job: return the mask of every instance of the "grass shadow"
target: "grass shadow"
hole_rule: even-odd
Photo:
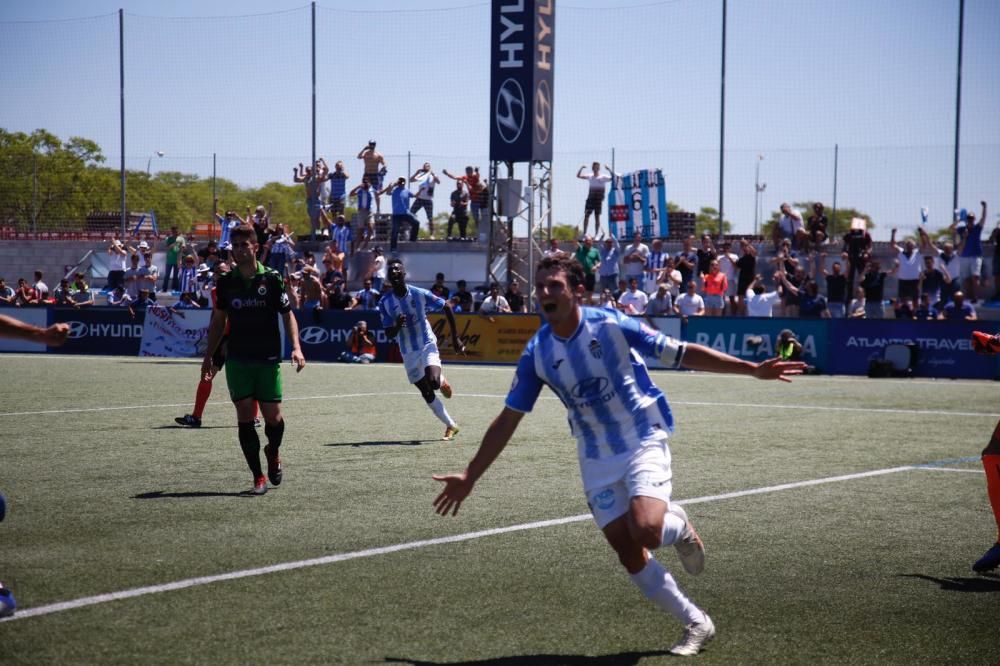
[[[440,441],[442,440],[435,439],[431,440],[386,440],[355,442],[342,442],[325,444],[326,447],[357,447],[380,446],[421,446],[425,444]]]
[[[236,492],[207,491],[172,492],[162,491],[153,491],[134,495],[132,499],[161,499],[194,498],[229,497],[247,497],[254,496],[249,490]]]
[[[898,574],[902,577],[913,578],[928,581],[939,585],[940,589],[947,591],[970,592],[978,593],[987,592],[1000,592],[1000,575],[994,574],[984,574],[973,577],[947,577],[941,578],[923,574]]]
[[[670,652],[668,651],[630,652],[595,656],[543,654],[508,656],[466,661],[444,662],[429,661],[390,657],[386,657],[385,662],[390,663],[405,664],[411,666],[635,666],[644,657],[667,656]]]

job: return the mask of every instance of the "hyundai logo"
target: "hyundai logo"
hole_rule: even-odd
[[[543,79],[538,84],[536,88],[534,105],[535,109],[535,134],[537,142],[544,145],[549,142],[550,133],[552,125],[552,103],[551,92],[548,81]]]
[[[73,321],[69,322],[65,322],[69,325],[68,339],[76,339],[86,337],[89,331],[89,325],[83,322],[77,321]]]
[[[299,336],[302,343],[309,344],[323,344],[329,340],[329,332],[326,328],[314,326],[310,326],[301,330]]]
[[[509,144],[514,143],[520,136],[524,126],[526,110],[525,96],[521,85],[513,78],[508,78],[501,85],[497,93],[495,114],[497,129],[502,140]]]
[[[571,393],[574,397],[582,399],[601,395],[609,385],[609,380],[604,377],[593,377],[582,380],[571,389]]]

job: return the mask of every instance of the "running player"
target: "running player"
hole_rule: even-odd
[[[453,348],[461,355],[465,348],[457,336],[457,328],[450,305],[444,300],[422,288],[406,284],[406,274],[402,261],[397,258],[388,260],[388,277],[392,290],[382,296],[379,305],[382,323],[388,336],[397,340],[409,381],[416,386],[431,410],[439,420],[446,425],[444,440],[451,440],[459,433],[459,428],[435,393],[438,389],[448,399],[452,394],[451,386],[441,374],[441,363],[435,335],[427,318],[427,312],[443,310],[449,325]]]
[[[455,514],[478,480],[504,449],[525,413],[530,412],[544,384],[549,385],[567,407],[571,429],[576,438],[585,495],[596,522],[634,582],[647,598],[685,624],[684,636],[669,652],[678,655],[696,655],[715,634],[714,622],[682,592],[674,578],[650,553],[661,545],[674,545],[686,572],[699,575],[704,567],[704,546],[682,507],[671,502],[671,454],[666,440],[674,422],[665,396],[651,381],[642,356],[657,357],[667,366],[784,380],[803,371],[804,364],[770,359],[757,365],[696,344],[674,340],[616,311],[581,306],[585,286],[582,265],[563,253],[543,258],[536,271],[536,288],[545,323],[525,347],[504,408],[489,427],[475,456],[462,473],[433,476],[446,485],[434,503],[439,515]]]
[[[279,451],[284,431],[284,422],[281,412],[282,389],[280,363],[282,353],[278,314],[283,317],[286,334],[292,345],[291,359],[298,372],[306,365],[300,347],[297,323],[292,313],[282,278],[277,272],[266,268],[256,260],[257,242],[252,225],[244,224],[232,230],[231,237],[234,270],[219,277],[217,284],[217,301],[209,329],[207,350],[201,368],[201,377],[209,381],[214,374],[213,354],[220,346],[228,322],[230,329],[225,369],[230,396],[236,408],[240,446],[253,476],[251,494],[260,495],[266,493],[268,479],[274,487],[281,483],[283,472]],[[262,472],[260,458],[260,440],[253,424],[255,400],[259,405],[265,421],[264,431],[269,443],[264,448],[267,465],[267,479]]]
[[[997,542],[987,550],[985,554],[973,564],[973,571],[980,573],[988,572],[1000,566],[1000,421],[998,421],[989,443],[982,452],[982,462],[986,475],[988,497],[997,526],[998,531]],[[991,335],[976,330],[973,334],[973,344],[976,351],[985,354],[995,354],[1000,353],[1000,333]]]

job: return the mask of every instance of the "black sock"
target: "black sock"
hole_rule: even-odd
[[[283,419],[276,424],[265,423],[264,431],[271,449],[276,452],[280,446],[282,441],[285,425]]]
[[[239,442],[247,463],[255,479],[263,475],[259,454],[260,448],[260,441],[253,423],[251,420],[250,422],[238,422]]]

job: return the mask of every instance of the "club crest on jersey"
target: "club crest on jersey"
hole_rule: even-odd
[[[258,289],[257,291],[259,295],[264,296],[267,294],[267,288],[265,284],[261,284]]]
[[[589,350],[592,356],[596,359],[602,359],[602,351],[600,343],[596,339],[592,339],[589,345]]]

